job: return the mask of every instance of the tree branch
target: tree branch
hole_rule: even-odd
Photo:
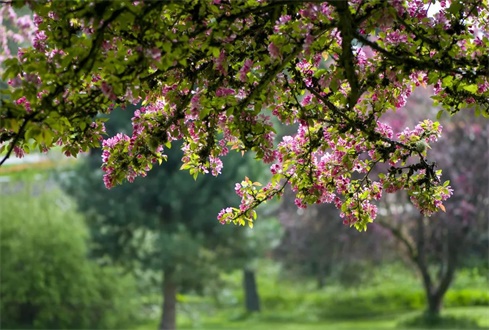
[[[381,219],[378,219],[376,222],[384,228],[388,230],[394,235],[394,237],[398,239],[406,248],[408,252],[408,258],[414,262],[415,262],[418,254],[414,245],[401,231],[399,228],[396,228],[392,225]]]
[[[352,45],[354,38],[354,32],[356,28],[353,18],[351,14],[348,2],[343,0],[344,1],[329,1],[337,10],[339,18],[339,25],[338,27],[341,33],[342,42],[341,42],[342,52],[339,61],[345,72],[345,76],[350,86],[350,92],[348,96],[348,108],[351,109],[355,106],[361,94],[358,78],[356,71],[355,55],[353,53]]]
[[[20,138],[21,135],[27,124],[32,118],[32,116],[28,116],[30,117],[26,117],[23,122],[19,129],[18,133],[16,134],[15,135],[12,142],[11,142],[8,150],[7,153],[0,162],[0,166],[2,166],[4,163],[10,156],[12,152]]]

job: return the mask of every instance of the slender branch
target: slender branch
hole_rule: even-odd
[[[258,206],[273,198],[277,195],[281,194],[282,193],[289,182],[291,178],[291,176],[285,176],[284,174],[285,179],[284,183],[282,185],[279,189],[270,190],[268,194],[264,198],[260,199],[256,199],[255,195],[254,197],[253,195],[254,200],[250,206],[244,210],[241,211],[234,217],[229,221],[233,221],[240,218],[245,215],[248,211],[256,209]]]
[[[20,138],[21,135],[27,124],[32,118],[31,115],[30,117],[26,117],[23,122],[19,129],[18,133],[16,134],[15,135],[12,142],[11,142],[9,147],[7,153],[0,162],[0,165],[1,167],[10,156],[12,152]]]
[[[416,260],[415,260],[419,270],[421,273],[426,291],[431,295],[433,291],[433,282],[429,272],[428,267],[426,263],[425,248],[425,236],[424,217],[418,216],[416,220],[417,222],[417,239],[416,246],[417,244],[418,254]]]
[[[408,252],[408,256],[415,264],[418,253],[414,245],[401,231],[399,228],[396,228],[392,225],[380,219],[379,218],[376,222],[384,228],[388,230],[407,248]]]

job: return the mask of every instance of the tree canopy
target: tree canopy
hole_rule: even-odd
[[[87,229],[81,216],[76,212],[74,202],[57,189],[45,189],[45,182],[30,186],[27,182],[2,185],[0,204],[2,216],[0,223],[0,277],[2,284],[0,291],[0,311],[2,315],[0,325],[2,329],[119,329],[134,326],[137,316],[133,297],[138,295],[134,279],[130,276],[122,274],[121,270],[114,267],[102,267],[94,261],[86,258],[88,250]]]
[[[146,178],[141,178],[130,185],[121,185],[107,191],[102,182],[101,149],[92,149],[86,160],[68,179],[63,178],[64,189],[75,198],[80,212],[86,216],[93,242],[92,254],[95,258],[131,269],[140,275],[137,279],[150,278],[161,285],[163,304],[161,322],[161,329],[175,329],[177,295],[193,290],[202,294],[218,284],[220,272],[242,269],[255,257],[262,252],[247,232],[231,226],[222,226],[212,219],[224,205],[239,202],[237,195],[227,193],[244,173],[261,173],[263,168],[250,157],[241,157],[235,153],[225,156],[227,166],[219,177],[207,176],[195,181],[186,173],[179,170],[182,151],[172,147],[168,152],[168,160],[164,166],[154,168]],[[137,107],[129,105],[126,110],[114,109],[106,125],[107,133],[111,135],[132,129],[131,118]]]
[[[414,205],[426,216],[444,208],[443,203],[451,194],[449,183],[441,180],[441,172],[428,156],[430,144],[439,138],[442,128],[437,122],[426,120],[397,134],[381,118],[386,113],[402,109],[416,87],[434,88],[433,102],[452,114],[466,107],[475,107],[477,113],[489,115],[489,13],[487,0],[450,1],[440,0],[267,1],[261,0],[233,1],[21,1],[2,1],[20,7],[27,4],[34,13],[32,47],[20,49],[17,56],[5,60],[3,77],[10,85],[2,91],[0,110],[0,140],[8,158],[12,151],[20,155],[35,148],[46,150],[57,144],[70,156],[103,143],[104,181],[108,188],[147,173],[155,163],[165,160],[165,150],[176,140],[183,140],[182,168],[194,175],[201,172],[218,175],[223,165],[221,158],[231,150],[254,152],[258,159],[270,165],[271,180],[263,186],[247,178],[235,187],[242,199],[239,208],[225,208],[218,217],[222,223],[251,223],[256,216],[254,209],[260,204],[282,194],[286,184],[292,187],[299,207],[317,203],[333,203],[340,211],[345,223],[362,231],[377,216],[375,202],[384,192],[407,191]],[[130,103],[141,105],[133,119],[133,132],[129,135],[120,133],[103,141],[104,127],[99,115]],[[5,5],[4,20],[11,20],[20,32],[33,26],[25,20],[16,20],[14,10]],[[275,143],[275,131],[279,125],[293,125],[297,132]],[[372,170],[382,163],[388,164],[380,175],[373,175]]]

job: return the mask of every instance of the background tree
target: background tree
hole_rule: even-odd
[[[442,205],[445,212],[426,219],[409,203],[406,194],[399,194],[396,199],[392,194],[384,197],[379,207],[381,228],[375,225],[370,226],[373,230],[359,240],[355,237],[356,233],[344,230],[339,220],[340,216],[336,209],[324,205],[311,207],[306,210],[295,210],[293,194],[285,194],[280,220],[286,231],[276,256],[289,267],[303,274],[317,278],[319,288],[323,286],[324,280],[334,264],[334,272],[341,273],[342,268],[347,270],[339,280],[361,283],[361,276],[368,276],[368,262],[378,263],[384,259],[393,260],[393,246],[403,253],[418,271],[425,290],[427,315],[434,319],[439,316],[443,298],[453,281],[457,268],[471,265],[466,258],[461,259],[460,256],[472,255],[474,259],[481,252],[487,259],[487,220],[487,215],[489,203],[487,196],[489,179],[487,171],[488,151],[487,125],[483,125],[472,116],[464,117],[457,115],[451,118],[441,117],[444,128],[448,135],[445,140],[433,146],[432,152],[440,162],[436,165],[447,169],[447,177],[456,191],[454,197]],[[399,133],[407,126],[427,115],[435,116],[437,109],[432,107],[429,102],[430,92],[425,88],[418,88],[409,100],[405,111],[400,111],[387,117],[389,124]],[[362,272],[352,271],[359,262],[363,263]],[[479,252],[471,253],[479,248]]]
[[[6,153],[1,163],[14,152],[20,155],[34,148],[45,150],[58,143],[69,156],[99,145],[104,128],[97,115],[121,105],[145,103],[135,120],[131,137],[121,134],[106,140],[104,161],[105,183],[109,187],[145,174],[155,163],[166,159],[163,148],[177,140],[184,142],[184,166],[193,174],[208,171],[218,175],[222,166],[221,158],[231,149],[255,152],[258,159],[271,164],[272,177],[269,183],[260,187],[247,182],[238,191],[242,198],[240,208],[227,208],[219,214],[221,222],[252,223],[256,206],[282,193],[285,185],[290,185],[302,207],[310,204],[332,202],[343,213],[345,222],[361,230],[377,216],[375,204],[386,186],[393,185],[409,194],[415,206],[427,216],[439,210],[439,205],[450,196],[450,188],[439,179],[426,147],[438,138],[441,129],[437,123],[425,121],[397,136],[392,136],[392,129],[382,121],[384,114],[402,108],[416,85],[433,85],[435,92],[433,99],[452,114],[472,104],[478,113],[487,114],[489,90],[487,56],[489,11],[486,0],[439,2],[435,11],[432,0],[406,1],[261,1],[255,0],[237,3],[226,0],[177,2],[139,2],[127,1],[52,2],[12,1],[15,6],[29,5],[35,14],[36,29],[32,47],[3,62],[10,88],[2,90],[0,140]],[[297,124],[297,132],[277,145],[273,144],[274,126],[269,115],[286,125]],[[370,177],[373,168],[388,162],[395,168],[380,181]],[[324,58],[334,60],[326,65]]]
[[[294,203],[294,195],[286,192],[282,201],[279,219],[284,231],[282,239],[274,254],[275,258],[282,263],[294,275],[315,278],[318,289],[324,288],[328,279],[334,279],[347,286],[359,285],[369,277],[369,271],[386,262],[393,260],[393,256],[388,248],[390,239],[386,232],[373,225],[366,234],[352,231],[342,223],[338,210],[331,205],[323,205],[311,206],[306,209],[298,209]]]
[[[256,247],[252,248],[247,240],[252,238],[244,231],[234,227],[223,226],[213,219],[221,207],[236,197],[229,194],[225,187],[231,188],[235,181],[246,172],[259,174],[259,169],[251,164],[247,157],[236,156],[229,160],[229,166],[220,177],[202,177],[195,180],[185,172],[181,172],[177,154],[182,156],[181,151],[176,148],[168,152],[172,156],[166,165],[151,172],[145,180],[136,180],[133,185],[118,187],[110,191],[105,188],[101,179],[101,150],[92,150],[83,165],[68,181],[68,191],[75,197],[79,204],[79,208],[87,217],[95,244],[92,253],[94,257],[103,260],[108,258],[112,263],[124,265],[131,268],[156,271],[163,278],[156,281],[161,282],[163,298],[161,329],[175,329],[177,293],[184,289],[202,292],[207,285],[223,271],[243,268],[259,251]],[[134,114],[134,108],[112,112],[108,127],[108,134],[114,134],[131,128],[130,119]],[[249,308],[258,308],[256,286],[252,287],[246,292],[253,292],[255,299]],[[254,281],[254,273],[246,269],[245,283],[250,275]]]
[[[139,312],[133,303],[136,293],[134,279],[113,267],[102,267],[92,260],[87,260],[88,244],[88,233],[82,217],[76,212],[74,203],[55,188],[45,192],[40,189],[29,189],[24,181],[19,192],[19,182],[12,188],[10,193],[3,192],[0,201],[1,216],[0,227],[0,310],[1,314],[0,325],[3,329],[76,329],[84,328],[101,329],[125,328],[133,326]]]
[[[488,126],[470,116],[457,115],[449,119],[444,117],[443,122],[446,138],[433,146],[432,152],[439,161],[436,165],[445,168],[445,174],[454,190],[454,196],[443,204],[444,213],[434,215],[429,219],[422,216],[409,204],[405,195],[393,196],[384,199],[381,208],[384,214],[378,223],[389,230],[398,241],[401,248],[420,274],[426,295],[428,317],[436,319],[439,315],[443,298],[453,281],[457,268],[464,265],[464,261],[461,257],[487,243],[489,201],[487,193],[489,189],[489,178],[487,168],[489,157],[489,133]],[[400,124],[430,111],[426,90],[419,90],[416,98],[413,98],[408,111],[401,115]]]

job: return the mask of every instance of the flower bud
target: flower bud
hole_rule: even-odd
[[[425,152],[428,147],[428,149],[430,148],[428,144],[423,140],[419,140],[421,141],[416,142],[415,147],[417,152],[421,153]]]

